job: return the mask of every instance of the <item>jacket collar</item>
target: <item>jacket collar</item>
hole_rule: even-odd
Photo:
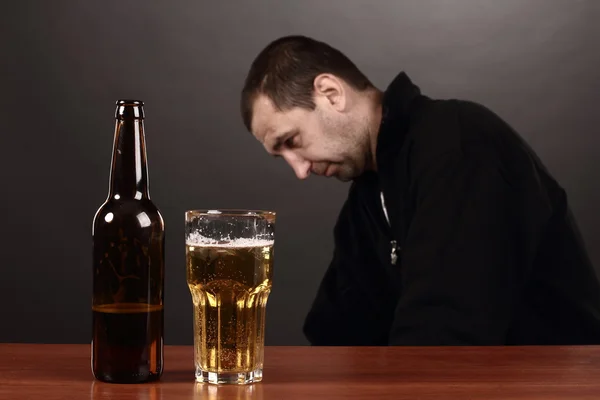
[[[382,101],[382,118],[378,134],[376,152],[376,158],[378,171],[385,170],[389,162],[392,161],[402,146],[409,127],[411,109],[415,99],[421,95],[420,89],[414,85],[406,73],[400,72],[390,84],[384,93]]]

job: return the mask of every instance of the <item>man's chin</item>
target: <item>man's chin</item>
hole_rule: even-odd
[[[353,180],[359,177],[362,172],[354,168],[349,168],[349,165],[334,164],[330,164],[325,170],[322,174],[316,174],[328,178],[334,178],[342,182],[348,182]]]
[[[335,178],[342,182],[349,182],[357,178],[360,174],[355,173],[355,171],[337,171],[339,172],[331,177]]]

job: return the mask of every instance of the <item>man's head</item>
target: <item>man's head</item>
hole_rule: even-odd
[[[345,181],[355,178],[365,170],[373,167],[374,135],[376,136],[380,119],[380,93],[372,84],[344,54],[324,43],[302,36],[287,36],[274,41],[261,51],[252,64],[242,91],[241,110],[245,126],[263,145],[270,154],[283,157],[301,180],[308,177],[311,172],[318,175],[333,176]]]

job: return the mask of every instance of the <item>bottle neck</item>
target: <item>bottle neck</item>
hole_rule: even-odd
[[[143,118],[129,118],[117,118],[115,126],[115,131],[110,179],[109,198],[120,199],[149,199],[147,162]]]

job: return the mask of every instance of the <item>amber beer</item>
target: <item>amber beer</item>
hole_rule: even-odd
[[[150,200],[145,142],[143,102],[135,100],[119,100],[117,104],[113,150],[108,197],[94,217],[92,230],[93,246],[93,286],[92,307],[93,321],[92,344],[92,370],[95,377],[102,381],[118,383],[137,383],[156,380],[161,376],[163,368],[163,330],[164,244],[165,238],[164,221],[158,209]]]
[[[260,214],[238,215],[231,212],[222,212],[213,222],[224,222],[210,227],[210,215],[205,215],[204,233],[201,227],[188,229],[186,244],[187,280],[193,302],[196,379],[201,382],[222,383],[248,383],[261,381],[262,377],[265,331],[265,316],[267,300],[272,287],[273,261],[273,234],[274,214],[267,217]],[[235,236],[236,226],[242,234],[246,226],[246,235]],[[255,225],[253,218],[258,220]]]

